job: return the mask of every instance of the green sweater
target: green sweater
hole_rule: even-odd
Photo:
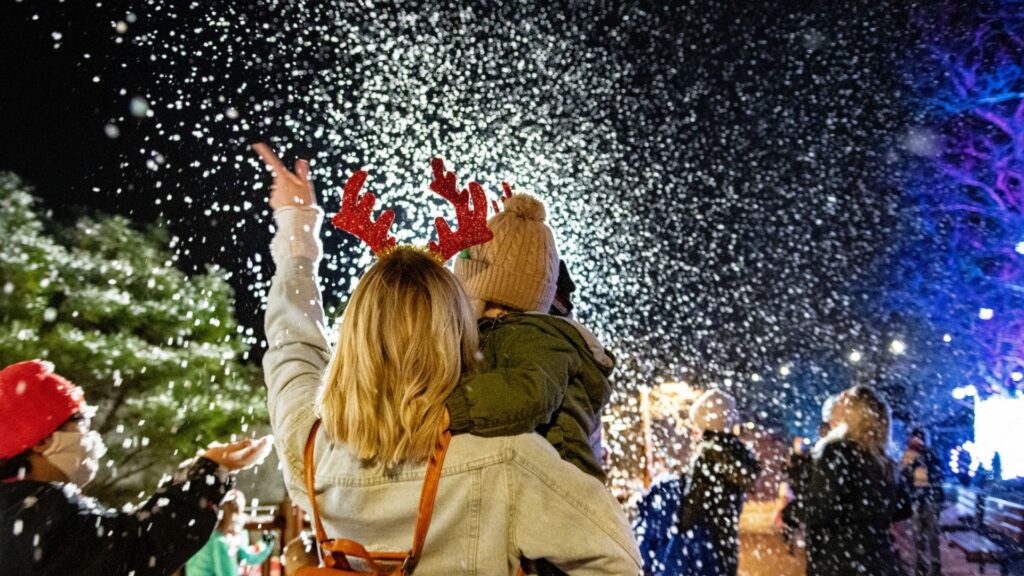
[[[562,318],[538,314],[511,313],[500,320],[480,319],[479,326],[483,359],[480,373],[464,376],[448,400],[453,432],[467,432],[481,436],[513,435],[535,431],[545,436],[563,459],[604,482],[605,474],[597,454],[601,448],[590,441],[600,428],[600,416],[612,393],[608,377],[614,366],[614,359],[584,327]]]
[[[232,546],[228,536],[218,530],[214,530],[207,544],[194,556],[187,563],[185,568],[187,576],[238,576],[240,563],[249,566],[261,565],[272,552],[273,548],[264,544],[261,550],[257,552],[250,550],[247,531],[243,531],[237,538],[237,548],[235,557],[231,554]]]

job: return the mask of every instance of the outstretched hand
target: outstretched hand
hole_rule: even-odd
[[[308,161],[300,159],[295,162],[294,172],[288,170],[280,159],[266,143],[257,143],[252,145],[253,150],[262,158],[268,168],[272,170],[274,175],[274,180],[268,205],[273,209],[289,206],[308,207],[316,205],[312,182],[309,177],[309,165]]]
[[[200,451],[199,455],[204,457],[222,466],[230,471],[237,471],[250,468],[261,463],[271,451],[273,443],[273,436],[268,435],[256,440],[248,438],[239,442],[228,444],[212,443],[207,449]]]

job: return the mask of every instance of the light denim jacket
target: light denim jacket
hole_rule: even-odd
[[[521,558],[545,558],[570,574],[631,576],[642,573],[637,545],[621,508],[601,483],[560,459],[556,451],[537,433],[495,438],[458,435],[453,438],[444,463],[434,513],[417,575],[515,575]],[[278,229],[271,248],[277,269],[268,298],[265,327],[269,347],[264,359],[270,416],[289,494],[307,513],[310,509],[302,475],[304,442],[316,418],[316,397],[331,354],[316,271],[320,260],[319,228],[323,215],[318,208],[285,208],[274,211]],[[413,464],[385,474],[381,468],[365,466],[343,446],[329,444],[321,427],[315,448],[317,498],[328,537],[354,539],[372,550],[407,550],[411,545],[425,467]]]

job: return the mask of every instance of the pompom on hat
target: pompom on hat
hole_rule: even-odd
[[[52,364],[37,360],[29,360],[10,365],[0,371],[0,422],[4,423],[5,432],[0,439],[0,460],[13,457],[36,445],[47,438],[70,418],[87,408],[83,392],[80,388],[54,372]]]
[[[689,415],[694,427],[700,430],[708,430],[720,432],[727,432],[738,420],[738,416],[735,399],[726,392],[712,388],[703,394],[690,406]]]
[[[470,247],[455,258],[454,273],[462,282],[470,296],[477,300],[495,302],[518,310],[548,312],[555,297],[558,275],[559,257],[553,233],[545,222],[546,212],[544,204],[537,198],[528,194],[516,193],[505,197],[503,210],[488,220],[487,225],[494,237],[488,242]]]

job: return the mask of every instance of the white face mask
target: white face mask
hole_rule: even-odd
[[[85,433],[58,431],[51,435],[52,440],[51,444],[42,454],[51,464],[63,472],[71,482],[81,487],[85,485],[94,478],[98,470],[100,460],[107,450],[99,433],[95,431],[90,431]]]

